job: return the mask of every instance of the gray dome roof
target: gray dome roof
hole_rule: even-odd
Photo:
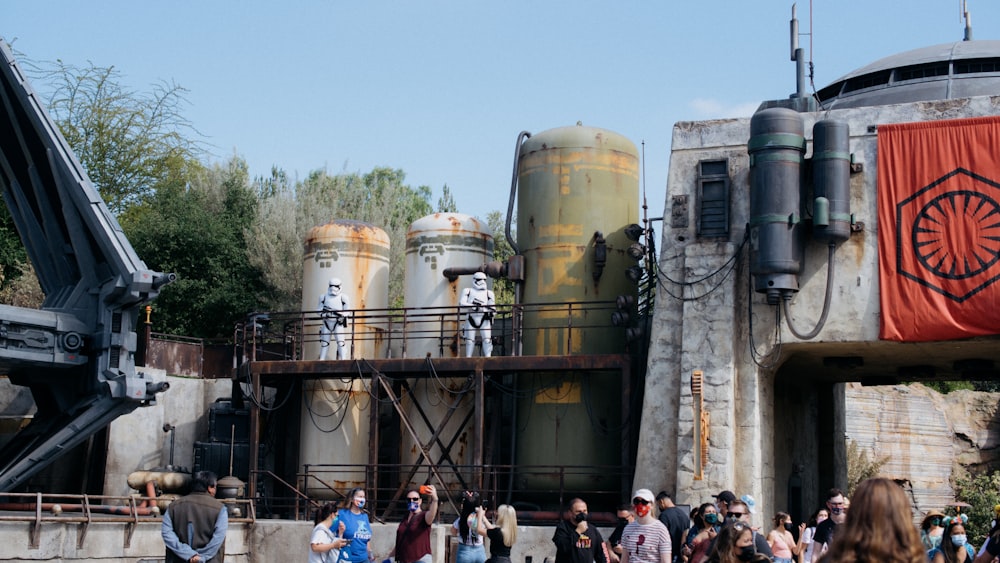
[[[919,101],[947,99],[1000,94],[1000,40],[975,40],[957,42],[921,48],[886,57],[844,76],[818,91],[819,104],[825,109],[874,106]]]

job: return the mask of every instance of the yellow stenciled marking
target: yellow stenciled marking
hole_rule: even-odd
[[[577,237],[582,236],[583,230],[582,224],[555,224],[553,225],[543,225],[538,228],[539,238],[556,237]]]
[[[558,385],[541,389],[536,393],[535,402],[538,404],[577,404],[581,402],[581,388],[578,382],[563,382]]]

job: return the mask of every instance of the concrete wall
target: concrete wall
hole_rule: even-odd
[[[80,526],[76,524],[46,522],[42,524],[39,549],[29,548],[30,526],[27,522],[0,526],[0,560],[18,563],[34,561],[98,561],[112,563],[163,561],[164,550],[157,522],[138,523],[126,548],[125,543],[129,533],[125,524],[90,524],[81,549],[77,547]],[[226,542],[226,561],[232,563],[263,563],[277,561],[305,561],[308,555],[308,545],[313,525],[309,522],[262,520],[253,525],[231,525]],[[518,541],[512,549],[512,562],[523,563],[529,555],[534,563],[544,563],[546,558],[554,562],[555,550],[551,540],[554,527],[519,527]],[[397,524],[373,524],[372,551],[380,562],[393,546]],[[432,549],[435,563],[445,563],[445,545],[451,545],[448,526],[437,524],[432,530]],[[610,535],[611,529],[600,529],[604,537]]]
[[[749,118],[678,123],[674,126],[659,264],[665,283],[657,293],[636,466],[635,486],[677,491],[677,502],[696,505],[724,489],[754,495],[762,515],[787,508],[793,472],[801,484],[802,506],[817,506],[821,488],[845,483],[843,388],[792,368],[795,358],[860,354],[885,344],[879,341],[878,242],[876,182],[877,124],[997,115],[998,97],[973,98],[802,114],[807,141],[816,120],[830,118],[848,122],[850,129],[850,151],[863,170],[851,176],[851,210],[866,227],[836,249],[833,304],[824,328],[813,341],[799,341],[783,322],[775,327],[775,309],[759,294],[750,294],[746,254],[728,266],[743,243],[749,216]],[[731,183],[729,236],[722,239],[697,237],[697,177],[699,161],[727,159]],[[827,274],[826,246],[808,243],[799,290],[790,305],[790,319],[801,333],[814,327],[824,300]],[[704,372],[704,402],[708,418],[708,462],[700,479],[695,475],[694,409],[691,383],[693,370]],[[915,351],[933,356],[934,347],[896,348],[899,363]]]
[[[130,473],[140,470],[150,470],[167,466],[170,460],[170,434],[163,431],[164,423],[175,426],[173,465],[192,469],[194,464],[194,441],[207,440],[209,408],[217,398],[230,397],[232,393],[232,381],[168,376],[161,370],[141,369],[156,381],[166,380],[171,386],[167,391],[157,396],[156,404],[138,409],[113,421],[110,426],[108,459],[105,478],[105,495],[124,496],[136,491],[129,490],[126,479]]]

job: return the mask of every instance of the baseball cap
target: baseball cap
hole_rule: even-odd
[[[752,514],[756,514],[755,505],[755,500],[750,494],[746,494],[742,496],[741,495],[740,500],[744,502],[748,508],[749,512]]]
[[[636,490],[632,496],[633,499],[640,498],[647,501],[651,503],[654,502],[654,496],[651,490],[643,488]]]
[[[734,493],[728,490],[724,490],[718,494],[712,496],[717,499],[717,501],[726,503],[727,504],[737,499]]]

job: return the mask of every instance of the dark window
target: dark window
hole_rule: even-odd
[[[817,95],[821,103],[829,99],[834,98],[839,95],[844,82],[838,82],[836,83],[825,87],[818,92]]]
[[[954,61],[954,70],[955,74],[986,73],[1000,72],[1000,59],[996,58],[985,58],[981,59],[973,59]]]
[[[729,205],[730,179],[728,173],[728,162],[724,160],[713,160],[699,162],[698,189],[698,214],[697,235],[703,237],[726,237],[729,233]]]
[[[851,92],[877,86],[888,84],[892,70],[884,70],[848,79],[845,85],[844,93]]]
[[[942,76],[947,76],[949,72],[949,66],[948,62],[938,62],[936,63],[914,65],[903,67],[896,69],[895,82]]]

